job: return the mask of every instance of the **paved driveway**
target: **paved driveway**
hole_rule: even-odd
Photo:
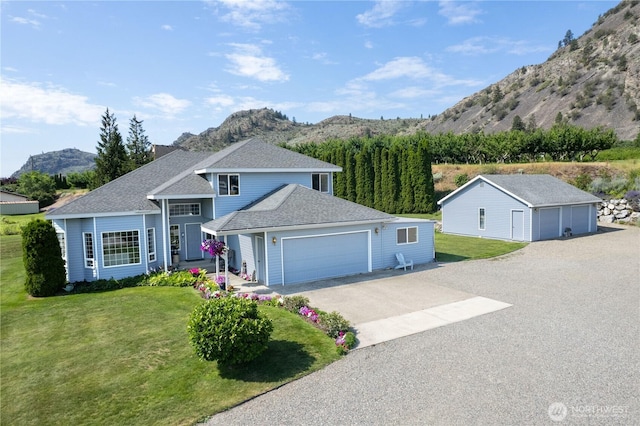
[[[397,287],[397,298],[378,300],[401,311],[397,305],[419,303],[411,295],[416,283],[448,289],[454,297],[478,296],[507,303],[513,306],[495,312],[359,349],[326,368],[211,418],[209,424],[239,424],[382,425],[555,424],[640,424],[640,228],[623,228],[612,226],[592,236],[534,243],[519,252],[497,259],[446,264],[404,275],[413,279]],[[363,314],[352,321],[373,320]],[[347,287],[333,288],[342,293]]]

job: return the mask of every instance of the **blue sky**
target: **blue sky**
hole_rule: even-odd
[[[555,50],[569,28],[577,38],[618,1],[271,1],[222,0],[197,2],[141,1],[5,1],[1,2],[0,88],[0,176],[9,176],[26,162],[29,156],[70,147],[94,153],[99,137],[100,118],[107,107],[115,113],[121,134],[126,141],[130,119],[135,113],[153,144],[170,144],[184,132],[198,133],[221,124],[232,112],[253,108],[273,108],[300,122],[316,123],[331,116],[347,114],[363,118],[417,118],[438,114],[465,97],[498,81],[521,66],[543,63]]]

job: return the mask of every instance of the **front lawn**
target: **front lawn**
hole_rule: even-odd
[[[453,262],[465,260],[482,259],[494,257],[506,254],[521,249],[528,244],[524,242],[513,242],[474,237],[470,237],[453,235],[435,232],[436,260],[440,262]]]
[[[190,424],[323,367],[339,358],[334,340],[296,315],[279,308],[264,306],[259,307],[275,323],[268,350],[253,363],[241,367],[218,369],[216,362],[199,361],[190,345],[186,328],[189,314],[202,299],[194,289],[170,287],[138,287],[100,293],[78,294],[38,299],[29,298],[25,292],[20,235],[0,236],[0,332],[2,344],[0,350],[0,384],[2,424]]]

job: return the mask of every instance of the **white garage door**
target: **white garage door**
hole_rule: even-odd
[[[589,206],[571,206],[571,228],[573,234],[582,234],[590,232],[589,227]]]
[[[311,281],[334,277],[369,272],[369,236],[368,232],[351,233],[287,239],[282,239],[283,249],[284,270],[283,283],[288,284]]]
[[[549,208],[547,209],[540,209],[540,240],[555,238],[560,236],[560,208]]]

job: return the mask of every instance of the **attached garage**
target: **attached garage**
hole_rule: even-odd
[[[290,284],[369,272],[370,268],[370,254],[369,245],[370,233],[365,231],[347,233],[302,237],[286,238],[282,239],[283,260],[286,259],[282,266],[283,270],[283,284]]]

